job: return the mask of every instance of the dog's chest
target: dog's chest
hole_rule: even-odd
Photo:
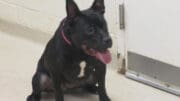
[[[69,86],[67,87],[69,88],[80,85],[87,83],[90,83],[94,81],[95,67],[94,69],[93,65],[83,60],[78,62],[77,62],[67,66],[64,70],[63,72],[65,81],[66,81],[65,84],[65,86]]]

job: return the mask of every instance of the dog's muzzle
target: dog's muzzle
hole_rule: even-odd
[[[101,61],[102,63],[106,64],[110,63],[112,59],[110,51],[108,49],[104,51],[98,51],[94,49],[90,48],[89,49],[86,45],[82,45],[82,49],[83,49],[85,53],[91,56],[93,56],[97,59]]]

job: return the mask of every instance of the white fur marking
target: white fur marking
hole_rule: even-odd
[[[84,75],[86,64],[85,60],[84,62],[83,60],[80,64],[80,72],[78,76],[78,78],[82,78]]]
[[[96,83],[96,87],[100,86],[98,85],[100,84]]]

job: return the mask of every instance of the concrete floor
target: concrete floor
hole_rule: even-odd
[[[0,101],[25,101],[27,95],[30,94],[31,90],[31,79],[36,67],[37,62],[45,46],[19,37],[13,36],[10,35],[5,32],[0,32],[0,85],[1,89],[0,96]],[[107,78],[107,88],[108,94],[112,100],[113,101],[180,101],[180,97],[175,96],[167,93],[148,86],[142,84],[128,79],[121,75],[119,75],[113,67],[115,66],[114,61],[113,64],[109,65],[108,69]],[[97,99],[98,97],[94,95],[66,95],[65,97],[65,101],[98,101]]]

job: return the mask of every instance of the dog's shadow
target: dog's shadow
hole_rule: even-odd
[[[67,101],[98,101],[98,95],[96,94],[92,94],[85,92],[87,91],[79,90],[80,89],[76,90],[78,89],[74,90],[68,91],[65,93],[64,100]],[[49,92],[47,93],[43,93],[42,96],[42,100],[40,101],[55,101],[54,98],[54,93],[53,92]]]

